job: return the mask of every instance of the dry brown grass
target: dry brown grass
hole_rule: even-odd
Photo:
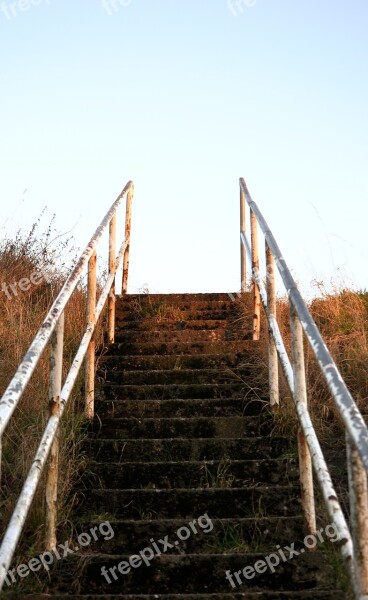
[[[319,286],[319,296],[312,300],[308,307],[331,354],[349,390],[363,413],[367,412],[366,407],[368,396],[368,386],[367,363],[368,359],[367,294],[340,287],[329,293]],[[320,434],[325,438],[332,434],[336,434],[343,440],[341,434],[343,430],[340,416],[335,403],[331,396],[311,348],[305,338],[305,356],[308,398],[310,410]],[[287,349],[290,349],[288,303],[284,298],[278,301],[278,321],[285,340]]]
[[[309,303],[308,307],[350,391],[363,414],[368,414],[367,404],[368,400],[368,293],[336,287],[333,293],[329,293],[319,284],[319,295]],[[340,417],[309,344],[305,338],[305,352],[308,398],[310,410],[319,433],[326,439],[332,434],[340,436],[343,430]],[[280,425],[290,433],[290,428],[295,431],[296,423],[293,417],[295,412],[288,387],[282,373],[280,377],[281,404],[279,414]],[[287,298],[279,297],[277,301],[277,320],[287,350],[290,357],[289,307]],[[268,378],[267,355],[267,327],[265,315],[261,309],[261,338],[259,346],[260,354],[259,367],[263,378]],[[244,327],[250,329],[252,325],[252,300],[249,296],[235,301],[244,305]]]
[[[74,251],[71,240],[61,236],[53,238],[52,222],[46,232],[39,232],[39,221],[27,236],[19,232],[14,239],[4,239],[0,245],[0,286],[5,282],[11,298],[1,289],[0,294],[0,396],[4,392],[61,287],[74,259]],[[5,528],[33,459],[48,417],[48,393],[49,351],[45,350],[13,416],[5,433],[3,443],[1,505],[1,530]],[[61,531],[67,522],[73,503],[72,490],[77,481],[84,457],[79,451],[83,439],[84,421],[82,406],[83,372],[77,381],[62,422],[61,433],[59,496],[59,524]],[[65,312],[65,339],[63,373],[65,377],[80,342],[85,327],[86,300],[85,288],[82,284],[72,295]],[[36,549],[44,550],[44,522],[45,516],[44,481],[41,480],[21,543],[21,552],[28,555]],[[21,291],[18,287],[16,296],[8,286],[43,269],[47,271],[47,281],[44,277],[37,285],[31,285],[29,290]],[[102,345],[101,327],[98,332],[97,343]]]

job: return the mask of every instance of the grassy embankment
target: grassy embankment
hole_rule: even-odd
[[[0,396],[4,392],[15,371],[63,284],[76,257],[71,238],[56,234],[52,222],[46,231],[39,233],[41,217],[28,234],[20,232],[12,239],[3,239],[0,245]],[[20,402],[12,417],[3,439],[1,486],[1,531],[6,527],[41,438],[48,416],[49,348],[43,354]],[[79,451],[85,435],[85,420],[83,414],[83,373],[82,369],[63,417],[61,431],[59,493],[59,531],[63,541],[73,536],[73,525],[69,519],[73,506],[73,492],[83,467],[83,454]],[[80,342],[85,327],[86,299],[85,281],[83,280],[70,299],[65,312],[65,334],[63,376],[65,378]],[[17,553],[25,559],[45,550],[44,536],[45,504],[45,478],[43,474]],[[101,328],[97,333],[97,345],[102,343]]]
[[[0,244],[0,394],[4,391],[63,283],[71,263],[70,241],[60,237],[53,243],[51,226],[43,235],[37,237],[38,229],[37,224],[28,235],[19,234],[12,240],[5,240]],[[323,293],[310,303],[310,309],[358,405],[364,413],[368,390],[367,361],[368,357],[367,328],[368,294],[342,289],[332,294]],[[48,416],[48,352],[46,350],[8,427],[3,443],[1,508],[2,528],[6,525],[29,468]],[[83,411],[83,372],[77,382],[62,425],[61,443],[59,502],[59,530],[63,540],[73,536],[73,525],[69,519],[73,507],[73,492],[83,465],[83,456],[79,451],[85,435]],[[343,447],[342,427],[337,412],[311,351],[306,344],[306,360],[309,403],[316,426],[327,448],[332,440],[341,440],[341,451]],[[84,329],[85,317],[85,288],[82,284],[74,294],[66,310],[65,335],[64,377],[74,356]],[[24,557],[32,557],[44,550],[44,482],[41,482],[21,543],[20,554]],[[286,384],[282,382],[282,406],[276,415],[276,433],[296,434],[295,413]],[[288,307],[285,299],[278,299],[279,324],[288,345]],[[33,273],[44,274],[25,291],[20,290],[22,278],[30,279]],[[259,376],[267,377],[266,353],[264,353]],[[18,281],[16,294],[9,286]],[[262,325],[265,332],[265,322],[262,316]],[[102,343],[101,330],[98,340]],[[1,286],[7,284],[6,291]],[[249,326],[249,313],[246,319]]]

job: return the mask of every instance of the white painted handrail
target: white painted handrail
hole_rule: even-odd
[[[3,538],[0,549],[0,591],[3,585],[40,479],[48,458],[50,456],[46,490],[46,550],[52,550],[56,544],[56,495],[58,475],[58,445],[57,434],[60,421],[85,358],[86,362],[85,395],[86,399],[86,416],[91,419],[94,414],[94,389],[95,359],[94,334],[97,323],[107,301],[108,301],[108,325],[107,338],[110,343],[114,342],[115,319],[115,282],[117,270],[123,267],[122,292],[127,293],[130,239],[131,209],[134,192],[133,182],[128,182],[98,227],[57,297],[0,401],[0,437],[1,437],[35,369],[46,346],[51,340],[50,381],[49,395],[50,407],[50,414],[37,451]],[[62,386],[63,330],[64,310],[77,285],[81,280],[86,267],[88,267],[87,313],[86,328],[79,347],[65,380]],[[98,243],[103,233],[109,226],[109,254],[108,259],[109,273],[96,305],[96,260]],[[116,257],[116,217],[117,209],[126,199],[125,230],[125,237]]]
[[[311,466],[313,466],[328,512],[340,535],[341,552],[351,579],[356,598],[360,600],[368,600],[368,507],[367,484],[368,460],[368,428],[337,367],[299,291],[272,233],[256,203],[252,199],[245,182],[241,177],[240,188],[241,291],[246,290],[246,255],[252,264],[251,278],[254,283],[253,339],[260,339],[259,297],[268,320],[269,340],[270,403],[273,407],[279,404],[278,357],[294,400],[300,427],[298,442],[303,512],[309,533],[314,534],[316,530],[313,482]],[[307,401],[302,330],[304,331],[340,414],[346,430],[351,522],[350,530],[343,513],[315,430],[308,409]],[[276,316],[274,263],[276,265],[288,295],[290,311],[291,364],[279,329]],[[259,225],[264,235],[266,258],[266,289],[259,270],[257,225]],[[246,238],[246,202],[250,208],[251,242]]]

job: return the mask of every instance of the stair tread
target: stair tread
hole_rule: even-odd
[[[110,347],[109,351],[114,355],[123,353],[129,355],[134,355],[141,354],[146,355],[161,354],[170,355],[174,354],[177,355],[183,354],[188,355],[188,353],[197,354],[218,355],[224,352],[239,351],[248,352],[251,346],[256,343],[251,340],[238,340],[235,342],[232,340],[214,342],[202,339],[197,341],[178,342],[170,341],[164,341],[156,340],[135,342],[121,341],[116,340],[114,346]]]
[[[186,566],[190,562],[215,560],[229,562],[235,557],[238,564],[244,561],[244,566],[250,562],[254,563],[265,557],[265,551],[260,552],[238,552],[234,555],[227,553],[216,552],[175,554],[166,552],[155,556],[153,561],[171,563],[180,567],[181,563]],[[89,563],[102,561],[109,562],[114,562],[118,563],[122,560],[126,560],[133,554],[128,552],[120,553],[111,553],[84,551],[81,554],[76,551],[68,559],[68,561],[78,561],[82,555],[84,559],[89,559]],[[292,566],[293,561],[303,561],[315,563],[318,569],[318,562],[325,563],[326,558],[323,552],[309,552],[299,544],[295,546],[295,550],[300,554],[289,561],[284,561],[280,560],[280,566]],[[270,547],[267,552],[269,553],[276,549]]]
[[[232,321],[228,315],[223,319],[213,319],[209,318],[205,319],[191,319],[169,318],[159,320],[156,318],[147,319],[143,322],[139,319],[124,319],[117,328],[117,331],[135,330],[135,327],[137,327],[136,331],[152,331],[152,325],[157,326],[158,330],[162,330],[162,328],[176,328],[185,325],[186,330],[202,330],[221,328],[227,328],[233,326],[236,319],[236,314]],[[141,324],[138,328],[137,326]]]
[[[234,523],[249,524],[255,521],[255,520],[261,524],[264,523],[269,523],[290,522],[297,521],[303,523],[303,518],[301,515],[291,516],[276,516],[268,515],[270,516],[254,517],[242,517],[234,518],[232,517],[214,518],[210,520],[215,524],[230,524]],[[128,519],[111,516],[109,519],[110,525],[125,525],[123,524],[138,526],[136,525],[151,527],[152,525],[159,524],[166,525],[170,528],[178,524],[184,524],[188,522],[182,518],[177,517],[175,518],[163,518],[157,519],[153,518],[147,521],[132,519]],[[100,522],[95,519],[88,518],[84,521],[90,523]]]
[[[231,370],[225,366],[223,369],[213,368],[189,369],[174,368],[170,369],[145,369],[144,372],[148,375],[153,374],[162,376],[163,378],[169,374],[176,373],[180,373],[186,375],[193,374],[197,374],[199,370],[202,373],[210,375],[218,374],[220,370],[228,374],[230,378],[232,376],[230,375],[245,372],[249,372],[249,367],[244,367],[238,366]],[[137,370],[120,369],[122,370],[115,369],[114,372],[117,373],[121,373],[127,375],[132,375],[137,376]]]
[[[138,422],[157,423],[157,422],[172,423],[178,422],[183,423],[189,423],[197,421],[204,422],[218,422],[223,421],[230,422],[234,421],[241,422],[248,422],[252,421],[256,422],[260,422],[260,416],[242,416],[238,415],[223,417],[221,416],[205,417],[195,415],[188,417],[133,417],[119,418],[115,419],[113,418],[105,420],[104,425],[114,425],[117,430],[123,423],[133,424]],[[94,423],[100,424],[99,419]],[[265,415],[264,419],[266,419]]]
[[[115,580],[110,573],[109,589],[113,592],[120,592],[123,583],[125,592],[143,593],[147,587],[154,593],[175,593],[183,592],[190,576],[191,589],[199,593],[210,592],[215,593],[231,591],[231,586],[225,575],[226,570],[233,572],[248,565],[253,565],[264,558],[263,553],[230,554],[163,554],[154,557],[149,567],[142,564],[137,568],[130,567],[126,574],[119,574]],[[246,592],[249,587],[257,587],[258,591],[297,590],[318,588],[328,590],[333,589],[333,568],[327,564],[323,552],[306,552],[292,560],[281,562],[271,575],[270,571],[257,575],[256,582],[244,579],[243,584],[238,586],[238,591]],[[56,569],[59,573],[59,591],[70,591],[74,573],[78,571],[78,577],[74,584],[80,593],[87,588],[89,593],[100,591],[106,583],[101,576],[101,568],[105,567],[106,571],[123,561],[127,563],[130,555],[124,554],[113,555],[109,554],[89,555],[84,556],[84,570],[80,572],[80,558],[76,555],[71,556],[65,565],[56,564]]]
[[[190,495],[196,495],[200,494],[207,495],[212,495],[220,493],[226,495],[241,493],[248,491],[255,491],[258,493],[263,493],[271,490],[275,491],[283,490],[287,490],[291,491],[300,489],[298,485],[279,485],[275,484],[269,485],[264,484],[256,487],[252,486],[242,488],[241,490],[230,488],[228,489],[220,487],[210,488],[177,488],[169,490],[158,488],[153,489],[131,488],[123,488],[119,489],[106,487],[102,490],[97,488],[91,490],[92,493],[99,493],[102,491],[107,494],[110,493],[129,493],[133,492],[139,495],[155,495],[159,494],[164,495],[171,495],[174,493],[184,493]]]
[[[222,594],[171,594],[133,595],[128,594],[108,595],[85,595],[73,594],[74,600],[175,600],[289,600],[299,600],[319,598],[322,600],[346,600],[346,596],[344,592],[331,590],[320,590],[316,589],[312,591],[286,592],[254,592]],[[30,600],[47,600],[51,598],[55,600],[70,600],[70,595],[53,594],[52,596],[46,594],[38,595],[26,595],[18,596],[18,599],[24,598]],[[11,596],[16,600],[15,596]]]
[[[151,302],[157,300],[172,300],[176,299],[180,300],[184,300],[188,299],[194,301],[198,300],[217,301],[225,300],[231,303],[231,299],[228,293],[224,292],[206,292],[188,293],[166,293],[138,294],[140,293],[132,294],[116,295],[116,302],[129,302],[137,300]]]
[[[138,443],[147,442],[151,443],[160,442],[180,442],[189,443],[193,441],[198,442],[240,442],[244,443],[248,438],[253,443],[256,441],[269,441],[270,443],[278,440],[285,441],[289,441],[284,437],[272,437],[272,439],[267,436],[257,436],[249,438],[240,437],[228,438],[196,438],[192,440],[186,437],[178,438],[143,438],[128,440],[119,440],[107,438],[99,438],[97,442],[116,442],[120,441],[124,442],[128,441],[132,443]],[[95,442],[97,440],[90,440],[91,442]]]
[[[283,464],[289,462],[291,459],[279,458],[273,458],[271,459],[257,459],[231,460],[231,465],[248,466],[252,463],[256,465],[263,462],[269,464]],[[223,461],[221,460],[214,460],[210,459],[203,461],[168,461],[160,463],[162,465],[166,465],[171,467],[180,466],[201,466],[205,465],[209,466],[214,465],[221,465]],[[110,462],[107,467],[112,467],[114,466],[122,468],[140,465],[143,466],[156,466],[158,463],[147,461],[124,461],[124,463],[118,462]],[[106,462],[93,461],[89,461],[89,465],[93,467],[106,465]]]
[[[139,594],[119,594],[113,595],[109,594],[97,595],[85,594],[87,595],[73,594],[74,600],[290,600],[310,600],[315,598],[323,600],[346,600],[346,593],[338,590],[315,589],[311,590],[299,591],[284,591],[280,592],[264,591],[253,592],[251,591],[235,593],[211,594],[185,594],[179,593],[143,595]],[[70,600],[71,596],[68,594],[34,594],[19,596],[16,600],[23,598],[30,600],[47,600],[51,599],[58,600]]]

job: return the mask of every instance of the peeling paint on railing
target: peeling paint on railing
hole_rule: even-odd
[[[21,396],[34,371],[43,352],[46,346],[49,341],[58,319],[65,307],[80,279],[83,269],[87,264],[90,257],[96,248],[99,239],[108,225],[111,218],[129,190],[132,188],[133,183],[129,181],[102,221],[68,278],[35,337],[7,388],[0,401],[0,437],[2,436],[11,416],[14,411]]]
[[[367,482],[368,452],[368,430],[361,414],[330,354],[322,337],[300,294],[277,244],[267,224],[257,206],[251,198],[243,179],[240,180],[241,202],[245,198],[250,207],[251,213],[256,216],[265,237],[266,251],[271,251],[289,297],[292,338],[293,369],[290,363],[275,316],[269,310],[267,293],[258,269],[252,269],[252,279],[259,290],[261,299],[282,367],[294,401],[303,437],[303,449],[306,441],[308,456],[299,446],[299,461],[305,461],[304,491],[309,491],[302,498],[304,512],[308,517],[308,507],[304,506],[305,499],[313,497],[313,481],[310,471],[310,459],[319,483],[328,512],[340,534],[341,553],[347,568],[357,600],[368,600],[368,546],[366,533],[368,529],[368,505]],[[351,530],[349,528],[340,504],[308,410],[305,388],[305,379],[303,350],[302,329],[303,329],[336,404],[346,428]],[[252,260],[252,248],[246,237],[245,232],[241,230],[241,242],[250,261]],[[299,377],[299,392],[295,383],[297,372]],[[245,271],[245,264],[241,264],[241,276]],[[271,274],[273,286],[275,276]],[[309,523],[310,529],[314,525]]]
[[[368,428],[334,361],[333,360],[319,331],[297,287],[271,231],[257,205],[252,199],[243,178],[240,178],[240,186],[251,209],[257,217],[258,222],[262,230],[268,245],[273,254],[277,266],[289,298],[293,305],[298,315],[308,340],[313,351],[329,388],[338,408],[345,425],[356,447],[368,474]]]
[[[95,318],[93,323],[87,323],[84,334],[61,391],[59,409],[50,415],[40,443],[13,513],[6,530],[0,548],[0,591],[2,588],[39,482],[57,432],[60,421],[84,360],[86,353],[97,323],[113,286],[117,271],[122,267],[128,241],[124,239],[114,265],[110,264],[109,273],[101,293],[95,309]],[[60,292],[0,402],[0,437],[3,432],[40,358],[70,297],[80,280],[84,268],[95,251],[99,240],[126,194],[132,190],[133,184],[129,182],[104,218]]]
[[[347,568],[350,573],[352,581],[356,581],[355,572],[355,567],[353,559],[353,544],[350,532],[335,490],[332,481],[331,476],[309,414],[308,408],[303,404],[295,402],[297,413],[306,438],[314,469],[322,491],[329,515],[337,527],[341,541],[341,552]],[[252,275],[253,279],[258,286],[263,307],[267,317],[269,326],[272,332],[281,366],[292,395],[294,399],[294,379],[293,370],[279,328],[277,321],[269,312],[268,308],[267,295],[263,281],[258,270],[255,270]],[[249,259],[251,259],[251,252],[250,245],[245,235],[241,233],[241,239]]]

